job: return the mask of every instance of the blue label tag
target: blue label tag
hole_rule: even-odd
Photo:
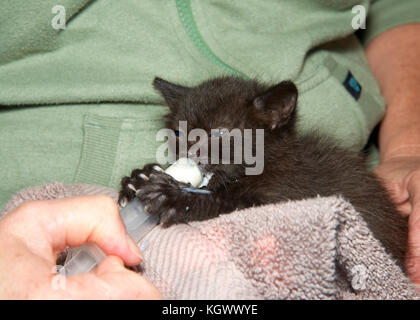
[[[357,101],[360,97],[362,89],[361,85],[358,82],[349,70],[348,72],[345,80],[343,83],[344,86],[347,90],[354,98]]]

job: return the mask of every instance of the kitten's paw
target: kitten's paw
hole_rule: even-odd
[[[182,190],[181,187],[188,187],[188,185],[177,181],[170,176],[163,172],[155,172],[150,174],[148,183],[138,188],[136,192],[136,195],[145,206],[145,210],[149,213],[153,215],[159,216],[161,225],[165,228],[177,223],[184,223],[189,221],[188,216],[189,209],[188,204],[191,199],[188,193]]]
[[[125,207],[129,201],[136,197],[136,191],[143,186],[149,182],[149,178],[150,174],[155,173],[160,173],[164,171],[158,164],[153,163],[147,165],[142,169],[136,169],[132,171],[130,177],[124,177],[121,182],[121,190],[119,194],[118,202],[120,206]]]

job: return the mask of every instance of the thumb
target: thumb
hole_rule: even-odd
[[[119,257],[113,256],[109,256],[99,264],[95,271],[95,275],[110,287],[113,290],[108,290],[108,298],[117,299],[161,299],[162,297],[157,288],[149,281],[139,274],[136,273],[125,268],[123,262]]]
[[[126,271],[127,270],[125,267],[123,262],[119,257],[115,256],[108,256],[99,264],[95,270],[95,274],[99,276],[100,276],[107,273],[118,272]]]

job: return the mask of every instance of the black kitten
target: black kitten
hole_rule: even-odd
[[[378,178],[366,169],[364,156],[338,147],[331,141],[314,133],[302,136],[295,133],[296,117],[297,89],[292,82],[286,81],[270,87],[251,80],[246,80],[230,77],[225,77],[207,81],[196,87],[189,88],[173,84],[159,78],[155,79],[153,85],[162,94],[170,108],[170,112],[166,117],[166,127],[177,131],[180,119],[188,122],[188,131],[194,128],[200,128],[208,132],[209,156],[211,152],[211,139],[221,139],[211,134],[211,129],[221,128],[232,129],[264,129],[264,171],[258,175],[246,175],[245,170],[248,165],[244,162],[240,164],[205,164],[206,171],[214,173],[207,188],[211,190],[212,194],[194,194],[183,191],[180,187],[186,185],[176,181],[161,171],[153,164],[134,170],[130,176],[123,179],[120,200],[124,198],[130,200],[136,196],[147,205],[147,211],[160,217],[162,225],[166,227],[173,224],[213,218],[222,213],[228,213],[238,209],[290,200],[296,200],[319,196],[343,195],[363,217],[376,237],[399,262],[402,267],[407,241],[407,220],[398,213]],[[256,144],[254,140],[252,149],[256,151]]]

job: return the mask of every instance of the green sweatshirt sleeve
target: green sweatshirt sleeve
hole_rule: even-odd
[[[420,22],[420,0],[402,0],[398,1],[394,0],[372,0],[370,9],[367,16],[366,29],[361,32],[361,39],[364,46],[368,45],[370,41],[384,32],[390,29],[404,24]]]

